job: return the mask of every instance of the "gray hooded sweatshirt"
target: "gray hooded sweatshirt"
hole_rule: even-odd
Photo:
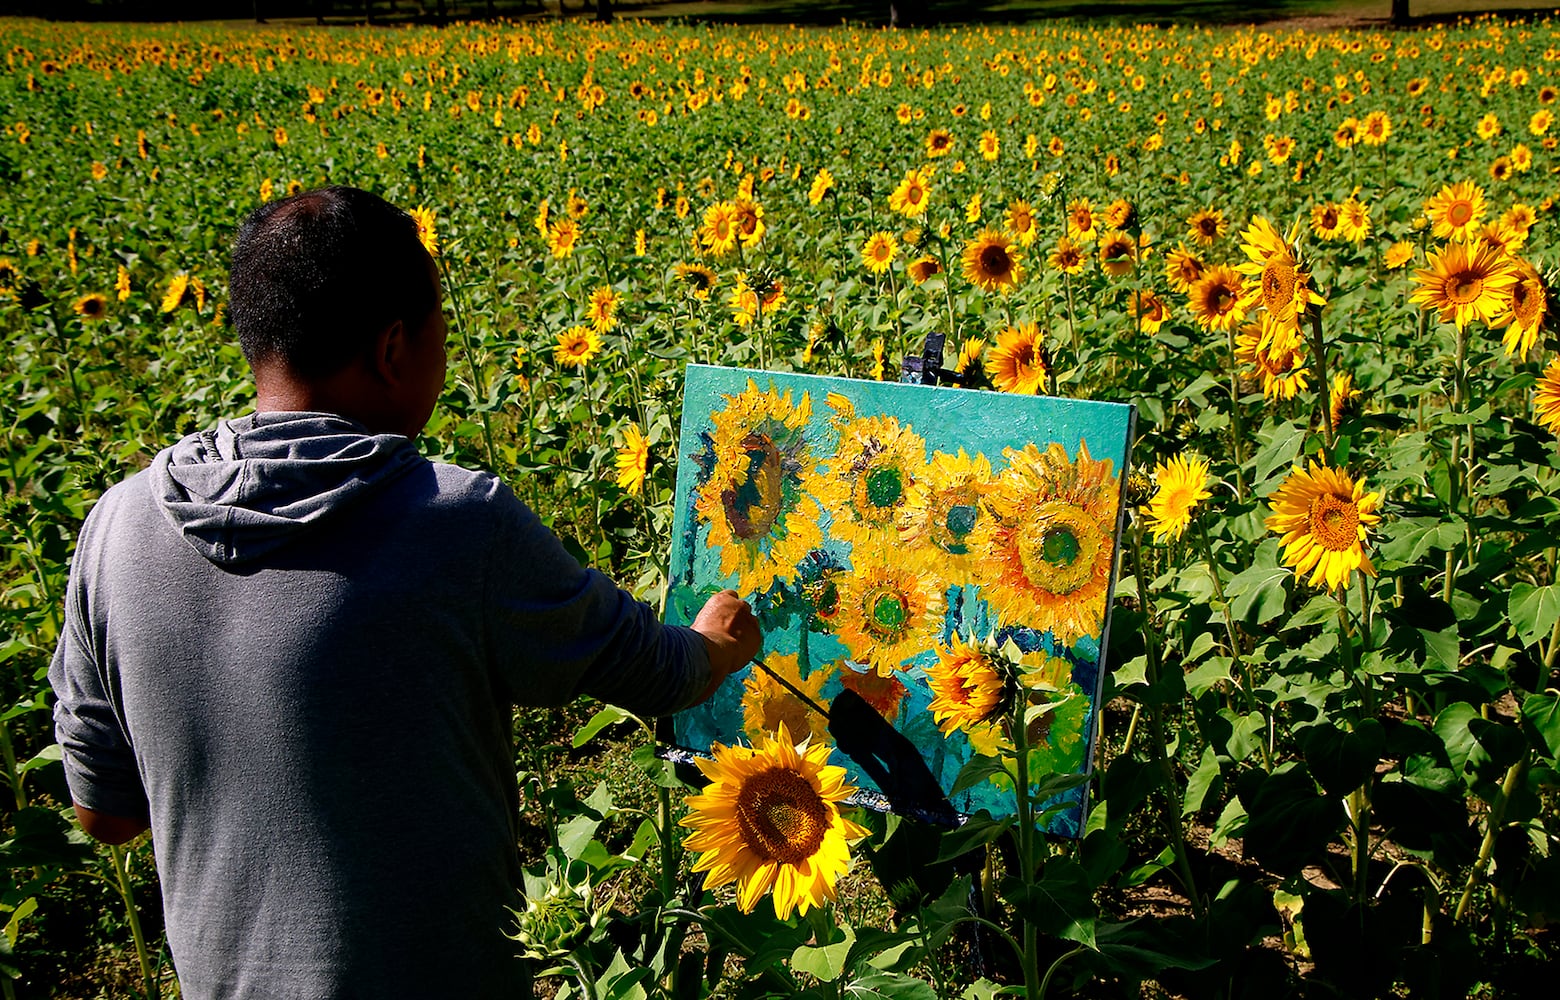
[[[516,996],[524,981],[505,933],[520,897],[512,705],[555,706],[585,692],[650,716],[681,708],[707,685],[710,669],[703,640],[690,630],[662,626],[649,609],[576,561],[496,477],[424,460],[405,437],[369,434],[350,420],[323,414],[262,412],[184,439],[102,497],[84,523],[72,565],[64,628],[50,671],[57,731],[74,800],[102,814],[150,817],[171,952],[186,998],[483,998]]]

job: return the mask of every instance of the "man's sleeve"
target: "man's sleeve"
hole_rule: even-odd
[[[660,624],[653,609],[617,587],[600,572],[582,568],[540,520],[501,483],[494,498],[499,524],[488,558],[488,638],[516,704],[535,706],[561,705],[584,693],[645,716],[667,715],[689,705],[709,684],[710,666],[704,638],[691,629]]]
[[[82,582],[73,566],[67,592],[64,624],[49,671],[49,680],[57,698],[54,710],[56,741],[61,745],[67,782],[73,801],[100,814],[129,818],[148,817],[147,798],[128,737],[107,690],[105,678],[87,640]]]

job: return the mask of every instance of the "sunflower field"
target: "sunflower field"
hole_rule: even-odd
[[[4,996],[174,996],[150,845],[94,846],[75,825],[53,737],[47,680],[73,538],[94,498],[180,436],[252,405],[248,371],[223,317],[227,251],[239,220],[261,202],[330,183],[352,183],[414,211],[445,280],[452,376],[423,443],[429,456],[497,471],[577,553],[652,602],[664,599],[679,420],[686,363],[891,379],[941,336],[948,378],[977,389],[1132,402],[1138,413],[1114,606],[1089,812],[1077,840],[1043,834],[1044,803],[1077,780],[1028,768],[1029,719],[1000,717],[1014,672],[1010,650],[973,644],[940,703],[948,718],[1008,728],[1007,752],[975,764],[969,779],[1007,782],[1018,814],[945,829],[851,808],[824,733],[799,747],[786,728],[700,764],[712,784],[697,794],[653,754],[649,730],[619,711],[519,716],[528,903],[512,931],[547,993],[570,997],[1419,996],[1522,995],[1560,958],[1560,292],[1559,21],[1482,18],[1405,30],[1044,25],[908,31],[515,22],[400,29],[78,25],[0,20],[0,281],[3,581],[0,620],[4,768],[0,972]],[[785,775],[786,806],[753,815],[742,782],[759,767]]]

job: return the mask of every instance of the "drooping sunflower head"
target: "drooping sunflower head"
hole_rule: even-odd
[[[1206,264],[1198,255],[1183,244],[1179,244],[1176,248],[1166,253],[1165,273],[1173,288],[1181,293],[1187,293],[1196,282],[1202,279],[1207,268]]]
[[[1264,217],[1259,215],[1253,216],[1247,230],[1241,233],[1241,248],[1251,262],[1260,264],[1272,256],[1283,253],[1294,254],[1294,242],[1297,230],[1287,236]]]
[[[1128,309],[1135,322],[1135,328],[1149,334],[1157,333],[1170,316],[1170,309],[1167,303],[1151,291],[1133,291],[1128,298]]]
[[[937,259],[930,255],[923,255],[910,262],[906,267],[911,279],[918,285],[922,284],[930,278],[942,272],[941,265]]]
[[[1345,372],[1337,372],[1333,377],[1329,393],[1329,415],[1334,428],[1338,427],[1346,417],[1358,410],[1362,392],[1355,387],[1352,374]]]
[[[1325,300],[1310,288],[1310,273],[1302,268],[1297,258],[1286,250],[1271,254],[1261,262],[1249,261],[1237,269],[1256,278],[1243,297],[1242,305],[1248,311],[1261,306],[1277,323],[1294,327],[1310,305],[1325,305]]]
[[[1515,354],[1524,359],[1537,343],[1550,309],[1550,298],[1544,277],[1528,262],[1520,260],[1515,262],[1516,281],[1508,288],[1504,314],[1496,322],[1505,327],[1502,338],[1505,353],[1509,356]]]
[[[690,264],[679,262],[674,265],[674,274],[689,295],[702,300],[707,300],[717,281],[717,277],[714,271],[705,265],[698,263]]]
[[[834,178],[831,172],[826,168],[820,168],[810,186],[808,195],[810,204],[817,206],[823,199],[834,187]]]
[[[987,354],[986,370],[994,385],[1006,392],[1034,395],[1044,393],[1049,369],[1048,352],[1037,323],[1029,322],[1006,328],[998,336],[996,343]]]
[[[1245,324],[1236,336],[1236,358],[1248,366],[1245,376],[1261,382],[1265,398],[1292,399],[1307,387],[1309,374],[1303,341],[1297,328],[1277,321],[1271,314],[1263,313],[1258,323]]]
[[[1294,568],[1298,577],[1310,574],[1310,586],[1324,585],[1331,591],[1347,586],[1354,569],[1373,576],[1376,572],[1364,550],[1368,527],[1379,523],[1380,494],[1365,492],[1363,480],[1356,482],[1345,470],[1328,467],[1313,460],[1306,469],[1296,466],[1268,501],[1272,513],[1266,520],[1267,529],[1280,533],[1284,564]]]
[[[1481,227],[1472,243],[1478,247],[1493,250],[1500,256],[1511,257],[1526,243],[1527,233],[1508,226],[1502,219],[1495,219]]]
[[[969,281],[984,290],[1007,292],[1017,285],[1023,278],[1022,256],[1008,236],[995,230],[987,229],[966,244],[963,253],[964,274]]]
[[[868,832],[839,813],[839,803],[855,793],[843,768],[828,764],[828,745],[795,745],[783,723],[773,738],[764,738],[753,748],[712,745],[713,759],[695,762],[711,783],[703,792],[686,800],[690,811],[679,823],[692,831],[683,846],[700,855],[692,870],[708,873],[706,885],[713,888],[737,882],[737,905],[744,912],[751,912],[765,893],[771,893],[777,916],[783,919],[834,898],[836,882],[851,864],[848,843]]]
[[[1094,460],[1081,441],[1076,459],[1069,459],[1061,443],[1052,443],[1044,453],[1033,445],[1004,453],[1009,463],[985,501],[990,516],[977,525],[975,544],[987,554],[982,564],[982,581],[997,617],[1003,622],[1049,632],[1064,644],[1097,632],[1103,620],[1118,509],[1119,484],[1110,460]]]
[[[1135,206],[1129,201],[1123,198],[1112,201],[1106,208],[1103,214],[1105,226],[1113,230],[1125,230],[1130,228],[1137,222],[1137,212]]]
[[[1475,319],[1489,323],[1499,316],[1505,304],[1509,287],[1517,281],[1509,260],[1493,249],[1454,243],[1447,246],[1439,253],[1433,251],[1428,254],[1429,267],[1415,271],[1414,278],[1417,288],[1410,298],[1427,309],[1436,309],[1442,322],[1454,322],[1460,330]]]
[[[945,733],[960,731],[969,732],[980,726],[995,721],[1012,695],[1013,686],[1004,662],[983,644],[967,642],[955,633],[949,644],[938,648],[938,662],[926,669],[926,679],[933,697],[928,707],[938,728]]]
[[[1243,278],[1235,269],[1222,265],[1215,265],[1208,268],[1202,277],[1192,285],[1188,292],[1188,306],[1195,320],[1206,329],[1224,331],[1245,317],[1245,308],[1241,305],[1246,288]]]

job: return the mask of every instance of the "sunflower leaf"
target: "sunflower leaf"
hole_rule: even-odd
[[[791,957],[791,966],[793,970],[805,973],[825,982],[832,982],[843,973],[847,959],[855,942],[855,931],[847,925],[840,928],[842,935],[841,940],[827,945],[812,946],[804,945],[795,949]]]
[[[1549,635],[1560,618],[1560,584],[1536,587],[1523,583],[1518,583],[1513,586],[1508,599],[1508,614],[1513,626],[1525,644],[1533,644]]]

